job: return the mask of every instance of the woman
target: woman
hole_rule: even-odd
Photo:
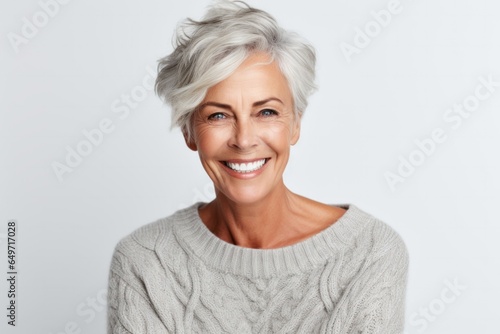
[[[314,89],[315,56],[312,47],[298,36],[280,28],[270,15],[240,2],[222,1],[211,7],[202,21],[189,21],[178,29],[176,49],[160,61],[156,92],[171,105],[173,123],[181,126],[188,148],[198,152],[202,165],[215,185],[216,197],[211,203],[197,203],[170,216],[140,228],[118,244],[110,267],[108,333],[402,333],[404,318],[404,301],[408,260],[404,243],[391,228],[353,205],[334,206],[320,203],[293,193],[282,182],[291,147],[299,139],[301,117],[307,105],[307,98]]]

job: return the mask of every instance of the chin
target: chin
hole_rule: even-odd
[[[251,204],[256,203],[265,199],[267,194],[263,189],[255,189],[255,187],[244,187],[244,189],[235,189],[222,191],[217,195],[221,195],[224,197],[237,204],[243,204],[247,205]]]

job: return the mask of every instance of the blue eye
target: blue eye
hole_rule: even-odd
[[[260,112],[262,116],[274,116],[279,114],[274,110],[272,109],[262,109],[264,110],[260,110],[262,111]]]
[[[226,117],[223,113],[219,112],[212,114],[208,116],[208,119],[211,120],[220,120],[225,118]]]

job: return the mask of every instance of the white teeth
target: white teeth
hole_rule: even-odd
[[[266,160],[263,159],[249,163],[240,163],[242,164],[227,162],[225,163],[228,167],[238,172],[243,173],[247,173],[252,172],[259,169],[264,165]]]

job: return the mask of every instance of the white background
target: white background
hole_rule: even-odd
[[[407,298],[407,333],[498,333],[500,250],[498,216],[494,213],[500,198],[499,166],[500,87],[478,89],[487,96],[468,117],[453,122],[443,119],[454,105],[473,101],[481,77],[500,82],[500,4],[493,0],[400,0],[399,10],[383,28],[370,12],[388,9],[390,1],[252,1],[248,2],[273,14],[284,27],[299,32],[317,48],[319,91],[313,96],[303,121],[301,141],[294,147],[286,174],[286,184],[295,192],[328,203],[352,203],[385,221],[400,233],[409,248],[411,262]],[[210,200],[213,191],[195,153],[185,147],[179,130],[170,131],[169,111],[150,90],[143,94],[152,82],[157,59],[171,51],[171,37],[176,24],[187,16],[199,18],[209,1],[163,1],[145,0],[71,1],[52,8],[52,18],[44,13],[39,1],[1,1],[0,14],[0,265],[4,276],[7,270],[6,228],[9,218],[18,221],[18,315],[16,328],[6,325],[7,286],[5,277],[0,285],[1,333],[105,333],[106,318],[103,300],[112,251],[118,240],[143,224],[154,221],[196,201]],[[72,171],[57,177],[52,164],[64,163],[69,149],[85,148],[83,131],[95,129],[107,118],[113,128]],[[421,164],[392,189],[386,179],[387,172],[397,173],[401,157]],[[418,152],[417,140],[425,140],[439,127],[446,138],[427,155]],[[358,43],[358,52],[347,58],[340,47]],[[372,29],[369,43],[358,36],[364,29]],[[24,27],[27,21],[38,24],[37,32]],[[128,108],[125,96],[132,96]],[[447,285],[459,285],[453,291]]]

